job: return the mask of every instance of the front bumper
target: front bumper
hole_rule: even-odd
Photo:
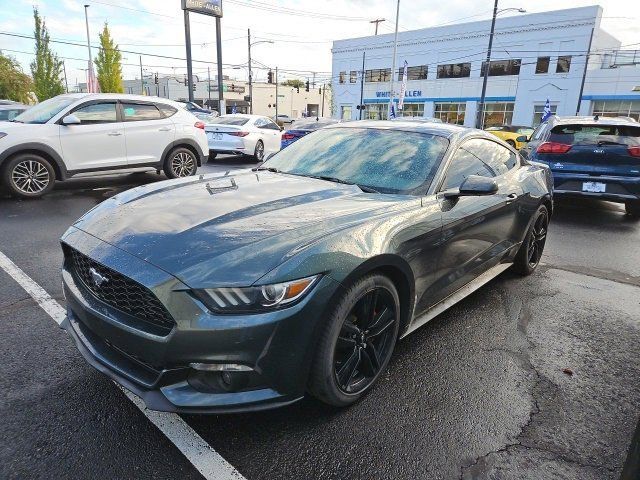
[[[63,244],[79,251],[105,266],[117,271],[150,289],[162,302],[175,320],[175,326],[166,336],[147,331],[131,321],[126,314],[97,299],[73,272],[68,258],[63,267],[63,285],[67,303],[67,316],[62,326],[69,334],[88,363],[143,399],[149,409],[187,413],[226,413],[274,408],[297,401],[304,396],[316,333],[328,299],[340,285],[326,275],[301,302],[286,309],[256,315],[214,315],[186,292],[186,286],[173,277],[142,260],[114,247],[110,246],[79,230],[72,228],[62,237]],[[238,364],[252,368],[250,383],[237,387],[229,388],[219,382],[220,372],[196,372],[189,363]],[[210,378],[203,383],[203,375]]]
[[[636,201],[640,200],[640,177],[605,175],[594,175],[564,172],[552,170],[554,182],[554,195],[563,196],[574,196],[594,198],[611,201],[618,202]],[[606,185],[604,192],[594,192],[584,191],[584,183],[601,183]]]

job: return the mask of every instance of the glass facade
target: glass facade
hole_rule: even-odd
[[[388,116],[388,103],[379,103],[375,104],[366,104],[365,109],[364,119],[375,120],[387,120]]]
[[[512,121],[514,106],[514,102],[488,102],[484,104],[483,115],[483,128],[502,125],[510,125]]]
[[[556,73],[568,73],[570,70],[571,60],[572,56],[559,56],[558,59],[556,69]]]
[[[443,122],[448,123],[462,125],[464,124],[466,108],[466,103],[457,103],[448,102],[444,103],[434,103],[434,117],[442,120]]]
[[[535,73],[538,74],[544,74],[548,73],[550,62],[550,57],[546,56],[548,57],[538,57],[537,59]]]
[[[424,108],[425,107],[424,103],[404,103],[402,110],[398,109],[397,112],[397,117],[424,117]]]
[[[407,80],[418,80],[427,79],[428,73],[428,66],[425,65],[421,66],[407,66]],[[403,67],[398,68],[398,78],[397,76],[398,81],[402,81]]]
[[[616,100],[607,100],[603,101],[593,101],[593,115],[597,115],[605,117],[615,117],[620,116],[633,118],[638,121],[640,121],[640,100],[626,100],[622,101]]]
[[[438,65],[437,70],[437,78],[453,78],[470,77],[471,63],[461,63],[457,64],[450,64]]]
[[[534,113],[533,117],[532,126],[536,127],[537,126],[541,123],[541,120],[544,113],[544,109],[545,105],[543,104],[537,104],[539,105],[534,105]],[[557,105],[550,105],[550,107],[551,113],[555,115],[557,110]]]
[[[340,118],[346,120],[351,120],[352,118],[352,105],[341,105],[340,108]]]
[[[373,83],[378,82],[386,82],[391,80],[391,71],[390,67],[385,69],[373,69],[365,71],[365,82]]]
[[[502,60],[490,61],[489,76],[496,76],[517,75],[520,73],[521,59],[517,59],[513,60]],[[480,77],[484,76],[485,71],[486,67],[486,62],[482,62]]]

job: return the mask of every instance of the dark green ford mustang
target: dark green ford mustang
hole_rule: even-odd
[[[63,325],[89,363],[144,399],[149,408],[170,411],[214,413],[269,408],[297,401],[307,392],[332,405],[345,406],[359,399],[385,369],[397,339],[411,332],[509,267],[525,275],[534,271],[541,257],[552,207],[551,180],[547,167],[528,163],[502,141],[481,131],[443,124],[395,121],[345,123],[311,133],[252,170],[182,179],[138,187],[103,202],[75,223],[61,239],[65,255],[63,279],[69,314]]]

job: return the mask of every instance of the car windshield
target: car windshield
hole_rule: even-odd
[[[549,141],[571,145],[590,145],[619,144],[631,146],[635,146],[640,145],[640,126],[624,125],[570,124],[558,125],[551,130]]]
[[[447,138],[430,134],[385,129],[367,128],[329,128],[312,132],[270,158],[262,167],[276,169],[282,172],[314,177],[328,177],[334,180],[355,184],[384,193],[417,193],[417,189],[430,182],[449,145]]]
[[[218,124],[234,125],[239,126],[244,125],[248,122],[249,118],[245,117],[231,116],[221,116],[216,119],[215,123]]]
[[[12,120],[18,115],[24,111],[24,109],[0,109],[0,121]]]
[[[44,124],[78,99],[62,95],[61,95],[42,102],[30,108],[21,114],[15,117],[13,121],[22,123],[37,124]]]

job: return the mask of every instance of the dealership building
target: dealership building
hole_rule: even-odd
[[[630,49],[600,27],[603,10],[599,5],[533,14],[518,14],[506,17],[498,15],[495,30],[483,116],[484,126],[507,124],[536,126],[540,121],[545,103],[549,100],[552,112],[558,115],[588,115],[640,117],[640,50]],[[481,94],[491,20],[398,32],[395,85],[396,99],[400,90],[403,64],[407,62],[407,84],[403,110],[398,110],[398,116],[436,117],[451,123],[474,126]],[[394,34],[334,41],[332,65],[334,116],[349,119],[386,119],[389,100]]]

